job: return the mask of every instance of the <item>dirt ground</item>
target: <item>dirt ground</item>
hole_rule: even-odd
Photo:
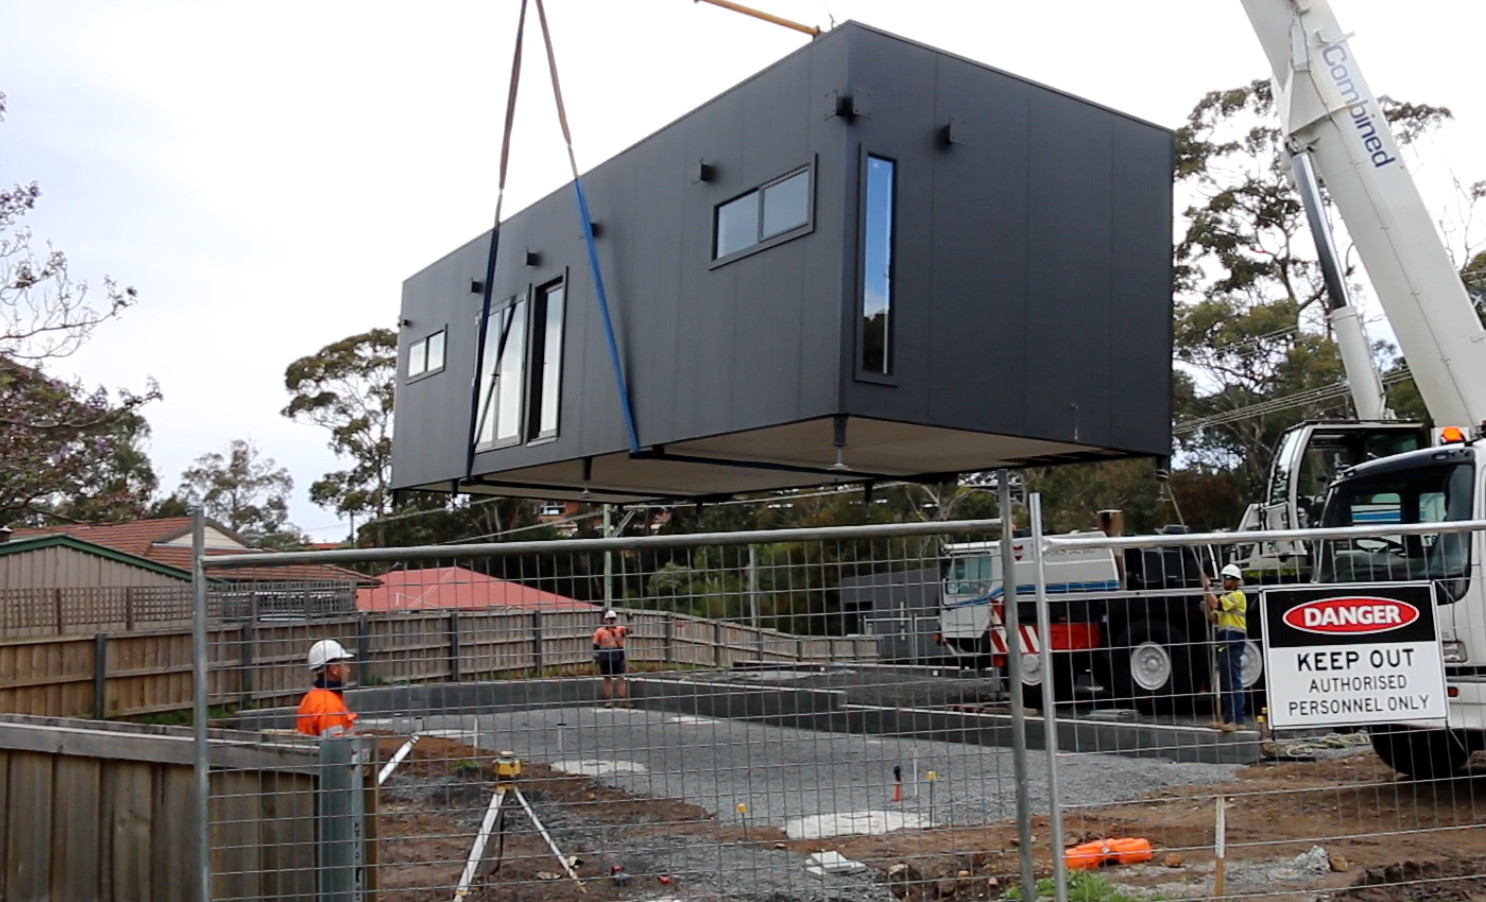
[[[641,847],[658,836],[695,835],[700,842],[737,843],[784,840],[783,831],[747,831],[721,823],[702,808],[678,802],[635,797],[590,778],[555,772],[543,765],[524,761],[517,785],[553,835],[565,840],[558,846],[565,855],[578,857],[575,871],[583,882],[581,887],[566,876],[558,859],[515,801],[507,801],[504,845],[491,840],[486,859],[500,858],[500,867],[482,881],[473,897],[515,902],[630,899],[673,885],[663,872],[626,872],[616,881],[611,869],[628,847]],[[383,902],[426,900],[432,887],[454,893],[494,789],[491,756],[444,738],[423,738],[383,789],[380,807],[379,871]],[[403,744],[401,739],[383,739],[380,750],[383,763]],[[590,838],[619,837],[619,844],[608,848]],[[577,843],[569,842],[574,833],[585,835]]]
[[[1065,812],[1068,844],[1113,836],[1145,836],[1157,850],[1150,865],[1104,869],[1101,876],[1138,899],[1211,898],[1215,798],[1228,797],[1226,873],[1230,895],[1262,893],[1273,898],[1311,900],[1322,894],[1350,902],[1486,902],[1486,770],[1452,781],[1413,783],[1400,778],[1369,753],[1322,761],[1263,763],[1244,768],[1232,783],[1186,789],[1128,803]],[[586,777],[569,776],[527,762],[518,784],[577,866],[582,888],[566,877],[558,860],[518,807],[508,809],[500,867],[472,897],[517,902],[711,897],[686,892],[685,881],[639,865],[633,851],[663,838],[792,852],[800,858],[829,849],[869,866],[876,881],[904,901],[995,899],[1017,883],[1018,849],[1015,823],[790,842],[779,829],[745,829],[722,822],[695,805],[636,797]],[[390,902],[452,895],[491,794],[490,757],[446,739],[425,738],[382,791],[379,850],[381,898]],[[1033,819],[1033,851],[1039,874],[1051,873],[1047,817]],[[1314,846],[1324,847],[1330,870],[1296,874],[1286,864]],[[629,869],[615,882],[610,867],[623,859]],[[381,744],[384,760],[401,742],[389,738]]]

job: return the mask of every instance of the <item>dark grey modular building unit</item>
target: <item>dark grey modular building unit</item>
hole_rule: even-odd
[[[488,318],[481,299],[490,234],[480,236],[405,281],[392,478],[396,488],[452,491],[617,501],[699,498],[828,482],[931,478],[987,468],[1169,453],[1171,406],[1172,132],[968,60],[850,22],[830,32],[584,175],[614,327],[612,356],[571,185],[537,202],[502,225]],[[631,446],[613,363],[622,363],[638,448]]]

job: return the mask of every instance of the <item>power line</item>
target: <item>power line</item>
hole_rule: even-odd
[[[1351,390],[1349,383],[1339,382],[1248,405],[1232,410],[1190,419],[1177,423],[1173,428],[1173,435],[1191,434],[1205,428],[1236,422],[1304,406],[1347,397]],[[1381,377],[1381,382],[1385,388],[1405,381],[1412,376],[1406,366]]]

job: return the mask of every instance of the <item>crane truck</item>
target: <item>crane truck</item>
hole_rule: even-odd
[[[1242,0],[1271,67],[1275,101],[1329,290],[1331,317],[1359,420],[1300,424],[1285,433],[1271,467],[1270,492],[1248,509],[1235,539],[1245,571],[1262,576],[1288,567],[1290,578],[1340,583],[1427,578],[1436,581],[1450,704],[1448,729],[1418,729],[1403,724],[1371,730],[1374,749],[1390,767],[1420,778],[1451,774],[1486,743],[1486,541],[1481,533],[1425,535],[1340,544],[1242,543],[1244,529],[1359,525],[1380,520],[1408,523],[1486,519],[1486,470],[1475,459],[1486,456],[1486,332],[1440,237],[1327,0]],[[1190,639],[1200,636],[1196,587],[1200,563],[1175,548],[1149,552],[1049,563],[1049,584],[1061,597],[1048,638],[1070,676],[1103,674],[1111,689],[1149,710],[1199,687],[1206,671]],[[1391,419],[1360,320],[1348,301],[1320,203],[1317,177],[1323,182],[1352,239],[1436,429]],[[948,546],[941,623],[943,642],[973,655],[1005,655],[1009,644],[999,616],[996,546]],[[1256,645],[1245,652],[1244,685],[1258,684],[1260,656]],[[1112,582],[1127,590],[1127,599],[1096,599],[1087,587]],[[1023,629],[1016,643],[1024,654],[1036,651],[1043,637]],[[1045,678],[1033,666],[1026,677],[1038,692]],[[1019,571],[1012,576],[1029,589],[1030,580]]]

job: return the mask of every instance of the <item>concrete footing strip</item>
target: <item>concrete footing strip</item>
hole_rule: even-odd
[[[1011,746],[1011,717],[1007,714],[847,704],[845,692],[770,685],[740,685],[724,682],[648,677],[630,679],[631,698],[638,709],[704,718],[739,719],[791,728],[991,746]],[[591,706],[599,702],[599,681],[593,677],[515,682],[456,683],[349,690],[347,704],[379,727],[407,735],[422,730],[421,717],[495,714],[559,707]],[[1197,727],[1059,717],[1057,724],[1059,749],[1068,752],[1095,752],[1196,763],[1247,764],[1261,759],[1260,734],[1248,730],[1225,734]],[[240,713],[236,724],[246,731],[293,728],[293,709],[272,709]],[[1028,748],[1044,748],[1044,724],[1040,718],[1028,717],[1026,724]]]

